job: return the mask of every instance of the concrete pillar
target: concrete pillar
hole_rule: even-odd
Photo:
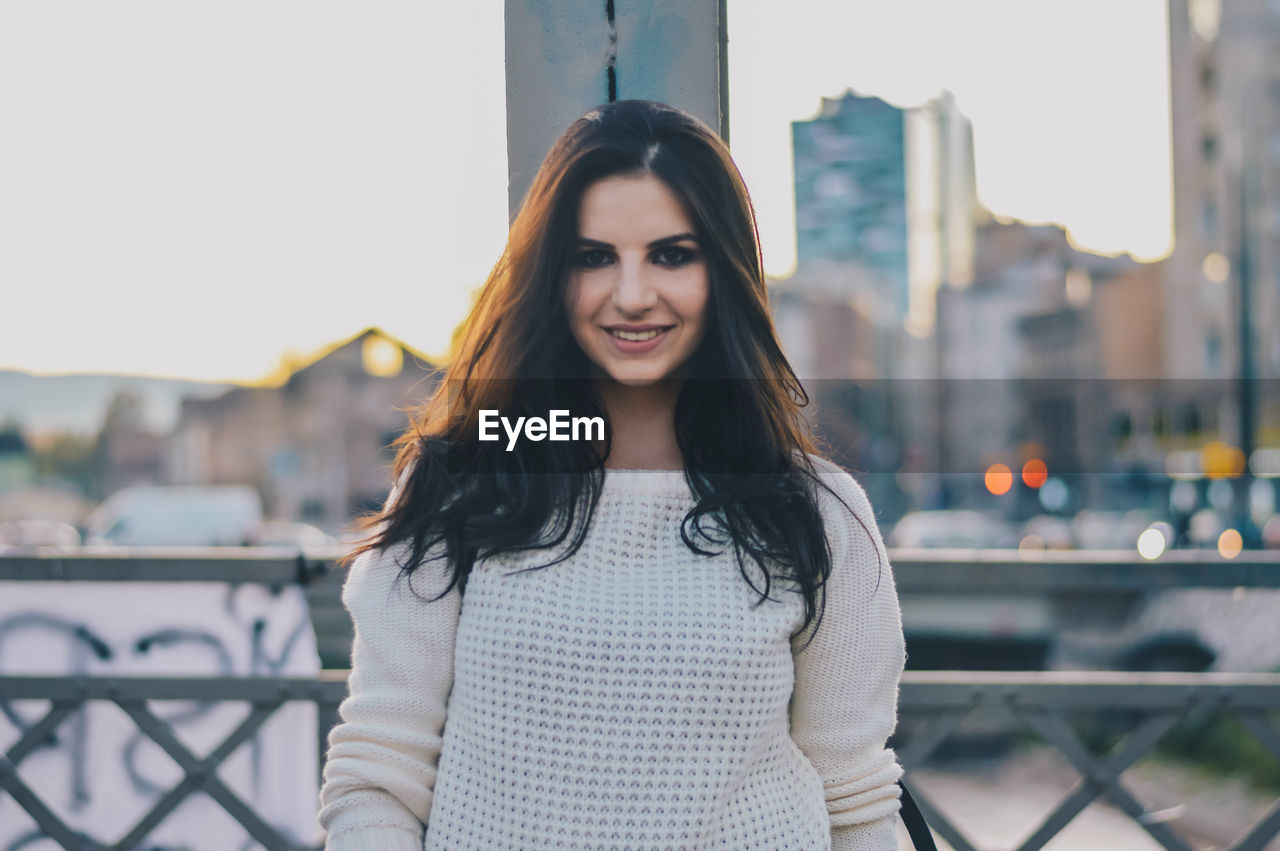
[[[505,0],[506,70],[509,195],[509,213],[513,219],[533,177],[553,142],[573,120],[594,106],[621,99],[644,99],[664,102],[694,114],[728,139],[725,0]]]

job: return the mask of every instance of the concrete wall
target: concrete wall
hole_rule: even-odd
[[[724,0],[506,0],[505,11],[509,186],[509,212],[513,220],[536,171],[555,140],[574,120],[595,106],[616,100],[643,99],[660,101],[688,111],[727,137],[726,46]]]

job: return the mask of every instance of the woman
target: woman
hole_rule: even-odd
[[[694,117],[655,102],[625,101],[596,108],[571,125],[547,156],[510,231],[508,244],[467,320],[443,383],[399,443],[395,488],[350,569],[343,597],[356,627],[350,690],[330,739],[320,817],[331,851],[572,848],[893,849],[900,769],[888,748],[904,654],[898,603],[884,548],[866,495],[850,476],[816,455],[799,409],[807,401],[772,328],[751,202],[722,141]],[[558,409],[585,423],[578,439],[552,440],[546,429],[517,427]],[[603,434],[584,427],[595,416],[608,422]]]

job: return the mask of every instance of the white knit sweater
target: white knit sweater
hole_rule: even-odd
[[[824,490],[820,498],[834,559],[823,621],[813,642],[801,652],[804,636],[788,639],[803,618],[801,595],[774,585],[765,604],[744,580],[731,553],[699,557],[680,540],[679,522],[695,501],[681,472],[610,470],[585,543],[570,560],[549,568],[514,575],[511,569],[547,562],[546,552],[482,560],[470,576],[463,605],[455,589],[439,601],[425,604],[394,578],[407,543],[384,553],[366,553],[353,563],[342,595],[356,628],[348,696],[330,738],[318,819],[328,832],[328,851],[416,851],[440,849],[682,849],[883,851],[894,848],[900,769],[885,743],[893,729],[904,648],[898,601],[886,554],[865,492],[846,472],[819,460],[821,474],[865,524],[869,533]],[[414,572],[413,590],[428,600],[444,588],[442,561],[430,561]]]

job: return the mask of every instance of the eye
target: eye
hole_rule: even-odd
[[[655,254],[655,258],[659,265],[671,267],[678,267],[686,264],[694,259],[695,253],[690,249],[677,246],[670,246],[661,249]]]
[[[575,265],[586,268],[598,268],[608,264],[610,258],[609,253],[598,248],[579,253],[575,261]]]

